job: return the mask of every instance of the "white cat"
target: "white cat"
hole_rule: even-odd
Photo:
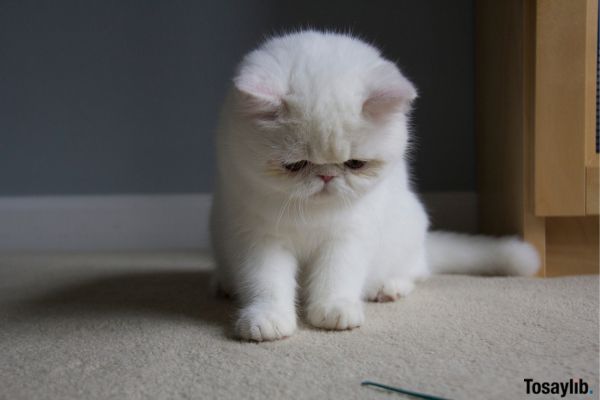
[[[412,292],[415,281],[436,273],[462,273],[530,275],[537,271],[539,263],[536,252],[530,245],[513,238],[496,239],[476,236],[428,232],[428,218],[419,200],[410,187],[408,166],[405,157],[409,141],[408,116],[412,102],[417,96],[416,90],[394,64],[384,59],[374,47],[347,35],[306,31],[270,39],[243,59],[224,109],[217,139],[218,177],[211,224],[214,252],[217,260],[216,283],[220,289],[237,297],[242,305],[235,331],[240,338],[258,341],[279,339],[293,334],[296,327],[296,301],[301,298],[307,321],[315,327],[344,330],[360,326],[364,319],[362,300],[391,301]]]

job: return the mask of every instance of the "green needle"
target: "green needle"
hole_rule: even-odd
[[[369,386],[378,387],[386,390],[395,392],[415,397],[420,399],[427,400],[449,400],[444,398],[426,394],[417,392],[415,392],[400,388],[388,386],[383,384],[378,383],[369,381],[364,381],[360,384],[363,386]]]

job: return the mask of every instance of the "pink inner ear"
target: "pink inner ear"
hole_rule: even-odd
[[[252,84],[250,83],[240,82],[235,85],[239,90],[256,97],[267,99],[276,99],[278,96],[276,91],[266,85],[259,83]]]
[[[415,88],[409,80],[404,77],[393,63],[387,61],[373,69],[370,79],[371,81],[368,87],[368,94],[363,104],[363,112],[365,116],[372,119],[379,120],[397,113],[407,113],[413,100],[418,96]]]
[[[260,83],[250,82],[246,82],[240,79],[235,81],[235,86],[240,94],[239,101],[239,105],[242,112],[248,116],[259,120],[272,121],[276,119],[280,114],[284,105],[282,100],[282,96],[273,89],[266,85]]]
[[[369,117],[375,119],[381,119],[381,118],[394,113],[405,111],[405,104],[411,102],[401,90],[391,88],[389,89],[379,89],[372,92],[363,104],[363,113]]]

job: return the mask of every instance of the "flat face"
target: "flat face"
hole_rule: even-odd
[[[382,58],[375,48],[357,39],[343,35],[314,32],[304,32],[273,39],[246,56],[234,81],[236,92],[233,110],[238,110],[239,124],[235,129],[238,133],[229,146],[238,146],[239,142],[245,143],[234,152],[245,160],[242,168],[252,170],[256,179],[291,197],[312,200],[335,196],[350,200],[366,193],[372,185],[384,176],[388,166],[402,162],[407,142],[406,114],[412,101],[416,96],[415,89],[394,64]]]
[[[401,129],[392,133],[378,131],[377,127],[371,127],[364,124],[361,131],[359,127],[344,129],[343,125],[333,128],[320,126],[309,121],[297,122],[283,125],[274,130],[267,130],[254,133],[263,145],[258,148],[266,153],[256,161],[257,174],[274,185],[278,191],[283,191],[293,197],[310,199],[316,195],[336,195],[351,198],[357,197],[365,193],[386,171],[385,167],[401,160],[405,143],[405,133]]]

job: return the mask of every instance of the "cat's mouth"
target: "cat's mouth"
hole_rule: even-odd
[[[314,193],[313,196],[314,197],[324,197],[333,195],[335,191],[333,190],[329,184],[324,184],[321,188],[321,189]]]

